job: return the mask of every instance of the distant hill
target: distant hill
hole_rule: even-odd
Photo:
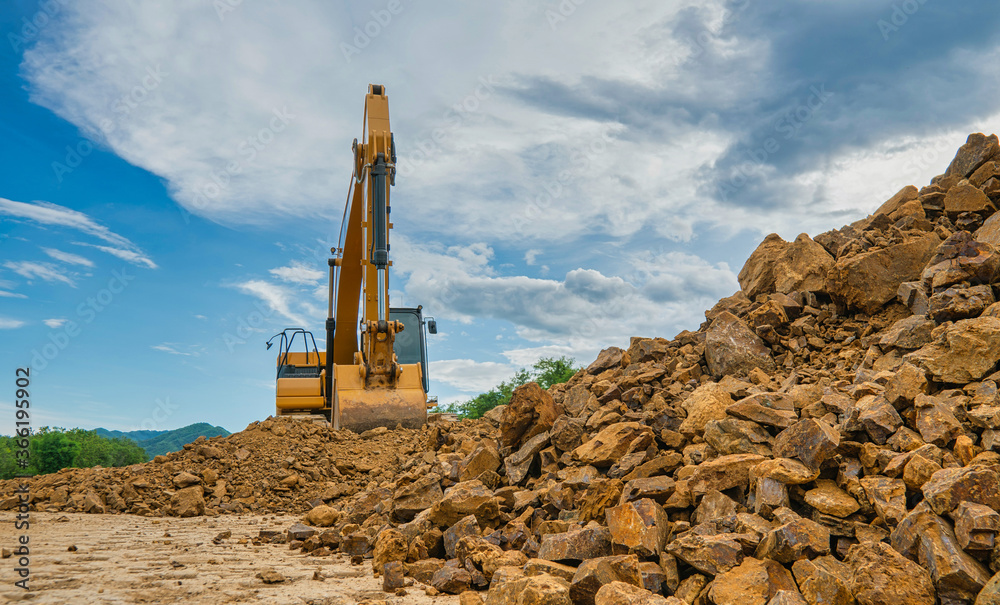
[[[185,444],[190,443],[202,435],[208,438],[219,436],[229,436],[230,432],[219,426],[214,426],[207,423],[197,423],[174,430],[164,431],[141,430],[125,432],[100,428],[94,430],[100,436],[110,438],[124,437],[134,441],[147,452],[150,458],[159,455],[181,450]]]

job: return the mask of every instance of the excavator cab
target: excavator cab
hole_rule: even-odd
[[[415,308],[390,308],[389,314],[390,320],[395,320],[403,323],[404,329],[395,335],[394,350],[399,364],[420,364],[422,372],[422,382],[425,393],[429,391],[428,376],[427,351],[426,333],[436,334],[436,321],[432,318],[424,319],[422,313],[422,305]]]
[[[276,384],[276,407],[278,415],[315,414],[326,408],[325,385],[325,352],[319,351],[312,333],[301,328],[288,328],[273,336],[267,343],[268,350],[278,338],[279,353],[277,357]],[[301,337],[301,347],[304,351],[294,351],[297,337]],[[312,351],[308,350],[311,341]]]

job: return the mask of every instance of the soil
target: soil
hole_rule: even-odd
[[[372,578],[370,561],[354,566],[346,556],[315,558],[305,556],[283,544],[252,545],[251,541],[262,529],[282,532],[297,521],[298,517],[275,515],[227,515],[223,517],[153,518],[134,516],[31,512],[29,592],[14,586],[16,558],[3,559],[0,574],[0,602],[22,601],[41,604],[180,603],[246,603],[302,605],[349,605],[371,603],[430,605],[457,605],[459,598],[451,595],[428,596],[419,582],[405,589],[405,597],[381,591],[381,579]],[[15,512],[0,512],[0,546],[12,551],[21,532],[14,529]],[[288,579],[278,584],[266,584],[255,575],[272,569]],[[228,530],[232,536],[214,544],[213,539]],[[313,579],[317,572],[323,579]]]

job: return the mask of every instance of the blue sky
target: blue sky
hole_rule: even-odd
[[[903,185],[924,183],[943,170],[969,131],[994,132],[1000,109],[997,10],[990,2],[831,0],[595,3],[578,0],[491,3],[386,1],[329,3],[216,0],[145,3],[11,0],[0,12],[0,246],[0,368],[34,365],[32,400],[37,425],[168,429],[204,420],[234,430],[273,413],[273,356],[263,341],[289,324],[323,328],[325,251],[337,235],[350,173],[351,140],[360,135],[364,94],[370,81],[386,85],[401,166],[393,196],[393,305],[423,305],[442,331],[430,340],[432,394],[451,402],[488,388],[543,355],[571,355],[584,364],[607,345],[626,346],[630,336],[667,336],[698,327],[706,308],[738,288],[734,273],[765,234],[817,233],[863,217]],[[0,388],[0,413],[10,413],[11,401]]]

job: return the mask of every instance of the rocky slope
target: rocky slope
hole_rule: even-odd
[[[627,350],[611,348],[567,383],[544,391],[531,383],[517,390],[509,406],[492,411],[486,420],[431,424],[420,431],[329,432],[313,425],[271,418],[230,437],[210,439],[136,467],[64,471],[32,481],[32,506],[37,509],[189,516],[246,510],[305,512],[304,524],[258,540],[287,541],[310,557],[338,551],[369,560],[389,592],[412,578],[436,592],[463,593],[462,604],[639,604],[1000,604],[1000,394],[1000,302],[1000,212],[1000,146],[996,136],[975,135],[961,148],[946,172],[921,189],[906,187],[865,220],[811,238],[803,234],[791,242],[769,235],[739,272],[741,290],[709,310],[701,329],[669,339],[634,338]],[[14,508],[13,483],[0,484],[0,508]]]

